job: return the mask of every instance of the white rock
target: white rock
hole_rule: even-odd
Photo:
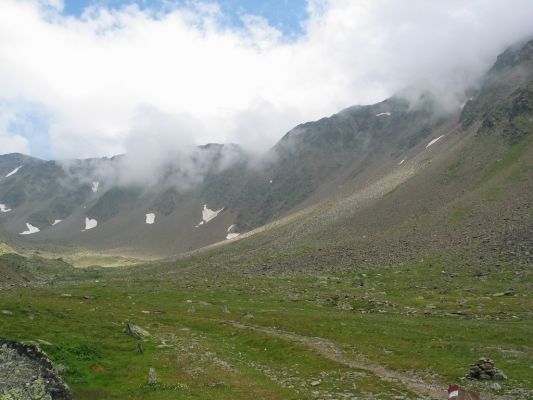
[[[229,232],[233,229],[234,229],[236,225],[234,224],[233,224],[229,226],[227,230],[227,232]]]
[[[405,159],[402,159],[398,164],[398,165],[402,165],[405,161]]]
[[[389,116],[392,114],[389,112],[381,112],[383,113],[379,113],[375,115],[376,117],[385,116]]]
[[[434,139],[427,144],[426,147],[427,148],[429,147],[438,141],[446,135],[442,135],[440,136],[435,139]]]
[[[226,239],[229,240],[230,240],[239,236],[241,234],[239,233],[229,233],[228,235],[227,233]]]
[[[145,220],[146,224],[154,224],[155,220],[155,213],[148,213],[144,216],[146,217]]]
[[[6,178],[11,176],[18,172],[22,166],[19,166],[13,170],[6,175],[5,176]]]
[[[98,190],[99,186],[99,181],[93,181],[92,184],[92,190],[95,194]]]
[[[50,225],[54,226],[63,221],[61,219],[57,219]]]
[[[0,204],[0,212],[4,212],[3,213],[11,211],[11,209],[7,208],[8,207],[4,204]]]
[[[34,226],[29,223],[26,223],[27,229],[26,231],[19,233],[22,235],[28,235],[36,233],[40,231],[40,229]]]
[[[81,232],[95,228],[97,225],[97,220],[95,219],[91,219],[87,217],[86,216],[85,223],[85,229]]]

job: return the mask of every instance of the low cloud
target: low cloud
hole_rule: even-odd
[[[137,176],[151,177],[168,157],[176,160],[196,145],[211,142],[236,142],[258,152],[270,146],[297,123],[320,118],[351,105],[377,102],[408,87],[412,91],[430,91],[446,110],[462,103],[465,90],[475,84],[505,47],[532,34],[533,4],[530,0],[515,0],[511,7],[507,1],[453,0],[444,2],[380,0],[308,0],[308,17],[298,38],[289,41],[263,18],[256,16],[243,16],[243,28],[230,27],[214,1],[186,7],[169,4],[163,9],[140,9],[132,4],[116,10],[94,5],[79,18],[62,15],[63,2],[59,0],[2,0],[0,8],[0,103],[32,102],[46,110],[52,156],[58,158],[108,156],[121,153],[131,154],[128,179]],[[28,141],[18,133],[8,132],[9,121],[0,126],[0,152],[29,151]]]

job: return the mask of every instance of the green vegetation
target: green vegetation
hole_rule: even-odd
[[[15,249],[14,249],[10,246],[4,243],[1,243],[0,241],[0,255],[11,253],[16,253]]]
[[[489,181],[494,177],[500,174],[501,172],[514,165],[518,162],[520,158],[526,151],[533,140],[531,136],[509,147],[506,152],[502,159],[495,161],[492,165],[485,173],[478,184],[478,187],[485,185]]]
[[[375,269],[362,268],[344,269],[332,267],[311,273],[251,274],[237,268],[224,274],[217,274],[224,257],[202,256],[173,263],[100,272],[98,282],[84,274],[77,283],[63,283],[58,288],[20,289],[1,292],[0,309],[10,311],[11,315],[1,315],[0,336],[39,343],[55,362],[67,367],[64,377],[74,391],[75,398],[218,399],[299,399],[344,393],[362,397],[374,392],[384,399],[413,392],[401,382],[392,383],[369,370],[369,365],[381,365],[409,376],[416,374],[431,382],[453,383],[466,373],[469,364],[481,356],[490,356],[509,377],[503,386],[533,389],[533,383],[528,369],[533,357],[530,346],[532,297],[527,285],[532,279],[530,268],[514,265],[465,265],[460,257],[434,258]],[[142,342],[125,333],[126,322],[132,322],[149,331],[151,336]],[[158,385],[146,385],[149,367],[155,368],[159,377]],[[138,342],[144,347],[142,355],[135,350]],[[343,359],[338,359],[335,348],[343,353]]]

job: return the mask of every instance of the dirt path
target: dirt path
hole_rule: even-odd
[[[375,375],[384,380],[399,382],[411,391],[424,398],[435,399],[447,399],[447,389],[445,384],[424,382],[406,373],[392,370],[366,362],[358,362],[351,359],[346,356],[343,350],[327,339],[316,337],[309,337],[290,332],[233,321],[221,321],[238,329],[247,329],[265,333],[269,335],[299,343],[318,353],[325,358],[352,368],[366,371]]]

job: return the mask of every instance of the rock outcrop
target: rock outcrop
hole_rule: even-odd
[[[59,375],[53,364],[43,352],[37,347],[33,345],[27,345],[14,341],[0,339],[0,400],[71,400],[72,396],[68,387]]]

